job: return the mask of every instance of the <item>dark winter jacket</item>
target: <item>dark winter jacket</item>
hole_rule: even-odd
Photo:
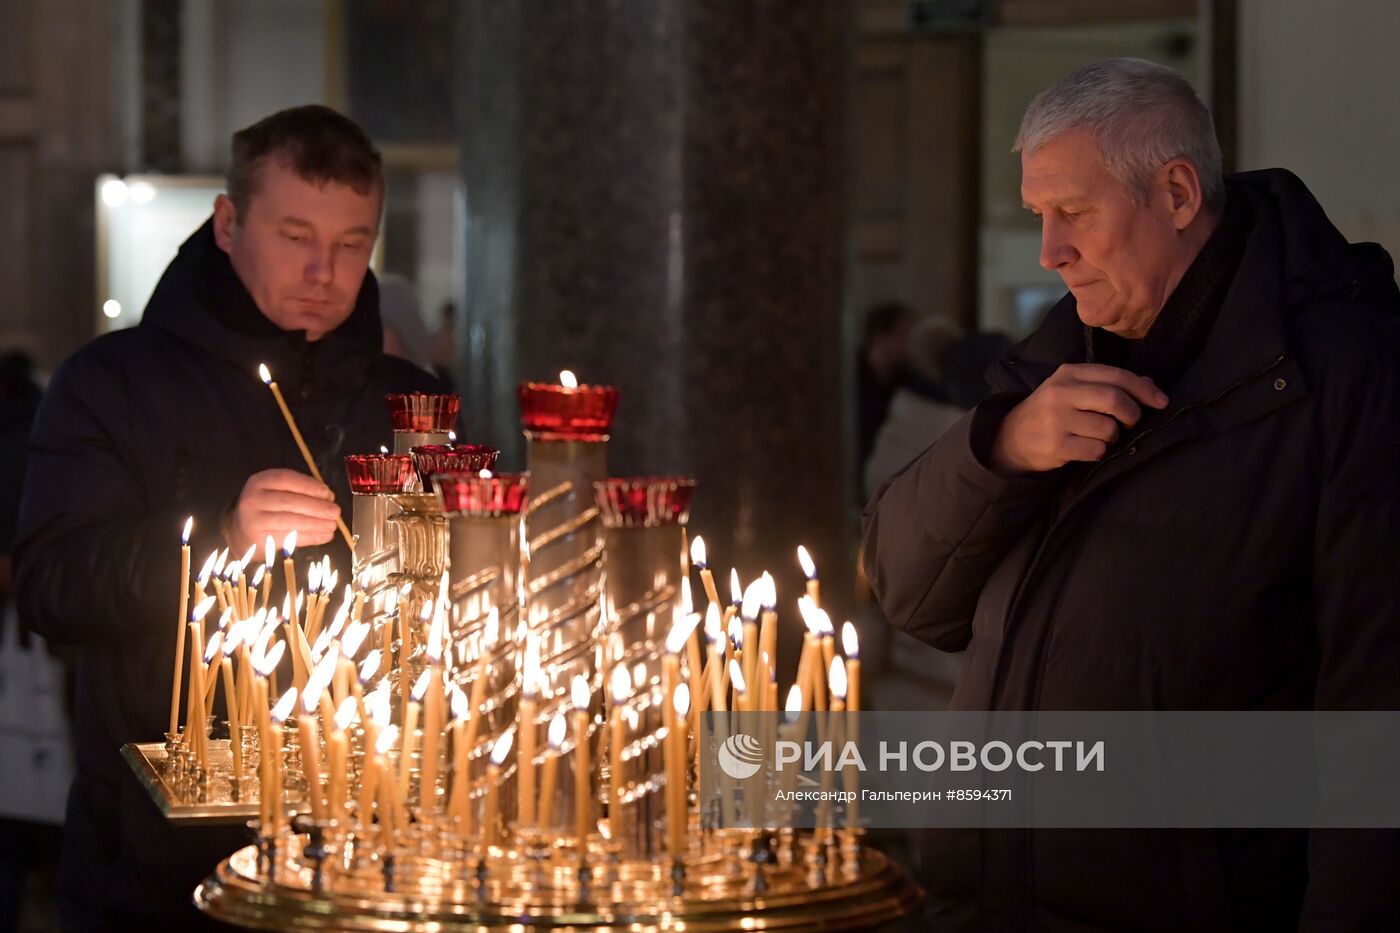
[[[257,375],[259,362],[269,365],[348,521],[352,501],[340,457],[393,443],[384,394],[394,391],[435,391],[438,382],[408,363],[383,355],[376,283],[367,276],[350,319],[314,344],[301,332],[282,332],[260,313],[206,224],[185,243],[161,279],[138,327],[102,336],[73,356],[56,372],[37,416],[21,513],[17,573],[18,606],[27,624],[54,644],[78,647],[75,740],[78,772],[69,799],[61,893],[66,926],[78,928],[174,929],[197,921],[189,901],[192,888],[246,838],[246,830],[174,828],[162,818],[119,755],[123,743],[160,741],[167,727],[178,610],[179,536],[186,515],[195,516],[194,571],[206,553],[220,545],[220,520],[251,474],[276,467],[307,471],[272,396]],[[329,552],[346,580],[350,553],[337,538]],[[303,549],[305,558],[319,557],[320,549]]]
[[[1389,257],[1377,246],[1348,244],[1296,176],[1275,169],[1232,177],[1229,200],[1249,211],[1250,229],[1234,276],[1203,348],[1172,387],[1166,411],[1149,411],[1097,465],[1018,477],[989,467],[990,447],[1004,415],[1064,362],[1084,362],[1087,342],[1071,295],[1054,308],[1039,331],[1011,351],[993,373],[996,392],[876,495],[867,509],[864,546],[868,577],[890,622],[942,650],[966,650],[952,705],[959,709],[1043,710],[1400,709],[1400,597],[1392,583],[1400,558],[1400,302]],[[957,930],[1358,930],[1400,929],[1400,834],[1389,831],[1017,831],[929,833],[925,843],[931,911]]]

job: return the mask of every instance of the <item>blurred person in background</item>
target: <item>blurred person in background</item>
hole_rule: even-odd
[[[889,302],[873,306],[866,314],[857,364],[857,464],[864,465],[873,451],[876,435],[887,414],[893,393],[904,377],[908,363],[908,338],[914,323],[914,313],[908,306],[895,302]],[[858,487],[857,498],[862,502],[866,499]]]
[[[439,311],[439,323],[432,336],[430,358],[433,373],[449,385],[453,384],[452,370],[456,363],[455,304],[449,301],[443,303]]]
[[[430,369],[430,338],[421,313],[421,304],[416,286],[404,276],[392,273],[379,276],[380,312],[384,333],[384,353],[406,360],[423,369]]]

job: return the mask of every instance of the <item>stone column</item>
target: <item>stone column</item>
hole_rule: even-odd
[[[847,5],[834,0],[513,0],[468,0],[461,20],[459,127],[467,205],[466,294],[458,376],[474,440],[500,445],[506,469],[523,464],[514,387],[523,379],[553,380],[561,368],[574,369],[582,382],[615,384],[623,391],[608,453],[612,475],[689,473],[699,480],[689,529],[704,535],[723,590],[732,564],[747,582],[767,566],[779,580],[785,616],[802,589],[793,549],[804,542],[818,558],[834,604],[853,563],[844,468],[845,415],[842,388],[843,203]]]

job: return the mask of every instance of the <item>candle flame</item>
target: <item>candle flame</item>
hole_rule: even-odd
[[[449,444],[456,444],[457,439],[457,435],[455,430],[448,430],[448,438]]]
[[[221,648],[221,652],[225,658],[230,658],[241,643],[245,625],[244,621],[240,620],[232,625],[225,634]]]
[[[212,596],[207,596],[198,603],[193,609],[191,613],[191,621],[202,621],[207,614],[216,602],[216,597]]]
[[[842,630],[842,640],[845,653],[849,659],[854,660],[858,659],[859,655],[859,644],[856,630],[854,625],[848,620],[843,623]]]
[[[284,556],[290,558],[294,552],[297,545],[297,532],[294,528],[285,536],[282,548]]]
[[[817,571],[816,566],[807,549],[803,546],[799,545],[797,549],[797,557],[804,574],[809,581],[817,578]]]
[[[376,741],[375,748],[375,752],[377,756],[382,756],[387,755],[397,741],[399,734],[399,727],[396,725],[386,725],[382,730]]]
[[[845,701],[848,686],[847,677],[844,663],[840,657],[833,657],[829,672],[829,684],[832,695],[839,700]]]
[[[735,649],[743,647],[743,635],[742,624],[737,616],[731,618],[728,629],[729,639]]]
[[[631,692],[631,680],[624,665],[619,664],[613,668],[610,680],[612,698],[615,705],[621,705],[627,700]]]
[[[579,383],[575,374],[570,370],[565,369],[560,372],[559,380],[562,387],[573,389],[577,388]]]
[[[233,611],[232,607],[226,607],[221,613],[217,621],[217,628],[222,631],[226,629],[232,617]]]
[[[751,622],[756,620],[766,594],[762,578],[752,581],[745,591],[742,602],[741,615],[745,621]]]
[[[692,588],[688,577],[683,577],[680,586],[680,606],[683,614],[690,614],[693,610]]]
[[[704,629],[706,637],[711,644],[718,642],[723,635],[720,610],[716,604],[710,603],[707,608],[705,616]]]
[[[276,555],[276,546],[273,536],[269,534],[265,537],[264,552],[264,562],[266,566],[272,566]]]
[[[249,565],[256,552],[256,544],[250,544],[250,545],[239,561],[240,570]]]
[[[508,756],[514,740],[514,727],[499,737],[493,745],[490,754],[490,761],[493,766],[499,768]]]
[[[213,575],[217,576],[223,573],[229,554],[229,549],[226,547],[219,552],[212,569]]]
[[[279,641],[269,650],[264,653],[261,664],[256,667],[257,673],[264,678],[269,677],[280,661],[285,651],[286,643]]]
[[[430,681],[431,671],[425,668],[415,682],[411,690],[411,697],[413,701],[421,701],[426,694]]]
[[[366,709],[375,725],[381,728],[388,726],[392,714],[390,693],[387,680],[379,682],[381,683],[366,697]]]
[[[364,622],[358,622],[348,628],[341,640],[341,652],[343,657],[353,658],[358,652],[370,630],[369,624]]]
[[[308,569],[307,578],[307,589],[310,593],[315,594],[319,593],[321,586],[322,572],[320,563],[312,563]]]
[[[697,569],[702,570],[707,569],[707,554],[704,540],[702,536],[697,535],[691,542],[690,551],[691,560]]]
[[[260,586],[266,573],[267,568],[267,564],[260,564],[251,579],[250,586],[256,589]]]
[[[216,631],[210,638],[203,656],[203,661],[207,666],[219,652],[222,643],[223,633]]]
[[[181,539],[182,547],[188,547],[193,525],[193,516],[189,516],[184,524]]]
[[[454,684],[450,698],[451,715],[455,720],[464,721],[470,717],[471,713],[470,702],[466,694]]]
[[[671,654],[679,654],[684,648],[686,643],[699,624],[701,617],[699,613],[688,613],[674,624],[665,642],[665,650]]]
[[[334,718],[336,729],[342,732],[349,728],[358,718],[358,705],[354,697],[346,697],[336,711]]]
[[[488,480],[492,478],[492,471],[484,468],[478,472],[478,477],[483,480]]]
[[[292,687],[283,693],[271,712],[272,719],[279,725],[289,717],[295,704],[297,693],[296,687]]]
[[[681,683],[676,688],[673,697],[673,707],[677,715],[681,717],[686,716],[689,711],[690,703],[690,694],[688,684]]]
[[[572,680],[571,687],[571,697],[573,708],[580,711],[588,709],[591,698],[591,693],[587,679],[581,675],[575,675]]]
[[[566,721],[563,714],[559,713],[554,716],[549,726],[547,739],[550,747],[556,750],[561,749],[566,732]]]
[[[323,573],[323,591],[327,593],[332,593],[335,589],[338,583],[338,570],[330,570],[328,563]]]
[[[362,685],[367,684],[377,673],[382,661],[382,653],[380,649],[376,648],[369,653],[364,661],[359,667],[358,674],[359,679]]]
[[[747,685],[744,679],[742,670],[737,660],[731,659],[729,662],[729,669],[731,678],[731,682],[736,692],[743,695],[747,695]]]
[[[743,591],[737,570],[732,568],[730,576],[730,585],[731,603],[737,606],[741,603],[743,596]]]
[[[338,609],[331,623],[327,629],[332,638],[341,637],[343,631],[349,618],[350,606],[349,602],[343,602]]]
[[[537,637],[527,635],[525,648],[522,678],[522,692],[528,697],[533,697],[537,695],[540,676],[540,647]]]
[[[763,608],[765,612],[772,612],[776,611],[777,599],[777,594],[775,582],[771,574],[765,571],[761,578],[763,585]]]
[[[272,377],[268,368],[265,363],[260,363],[258,368],[260,379],[265,383],[263,384],[271,385],[272,381]]]
[[[499,638],[500,626],[498,608],[493,606],[488,613],[484,628],[482,640],[483,644],[483,656],[485,653],[484,648],[495,644]]]
[[[803,695],[802,688],[798,685],[794,684],[791,688],[787,696],[785,708],[786,717],[790,722],[801,711],[803,700]]]
[[[321,696],[331,681],[338,659],[336,652],[331,651],[317,663],[307,680],[302,695],[302,705],[305,712],[309,714],[314,712]]]
[[[810,634],[814,636],[820,636],[821,628],[816,618],[817,607],[810,597],[805,594],[798,599],[798,606],[800,614]]]
[[[197,575],[197,579],[201,588],[205,585],[211,574],[214,565],[218,556],[218,550],[211,552],[203,565]]]
[[[329,647],[332,639],[329,629],[321,632],[311,649],[311,655],[313,660],[320,659]]]

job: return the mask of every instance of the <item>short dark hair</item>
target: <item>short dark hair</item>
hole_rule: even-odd
[[[366,195],[383,188],[382,157],[362,128],[349,118],[329,107],[312,104],[282,110],[234,133],[231,144],[231,160],[226,176],[227,193],[240,216],[257,189],[261,166],[269,156],[278,159],[304,180],[319,184],[334,182]]]

